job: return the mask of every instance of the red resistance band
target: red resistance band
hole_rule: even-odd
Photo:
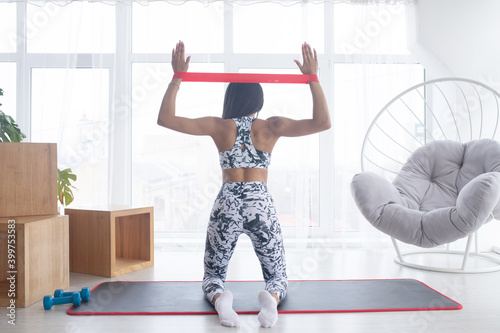
[[[317,75],[293,74],[263,74],[241,73],[206,73],[184,72],[174,72],[174,79],[180,78],[184,81],[199,82],[228,82],[251,83],[294,83],[305,84],[311,82],[309,81],[319,82]]]

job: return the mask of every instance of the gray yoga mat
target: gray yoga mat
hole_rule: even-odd
[[[305,281],[289,281],[288,297],[278,306],[279,313],[350,312],[399,311],[437,310],[449,310],[462,309],[461,305],[417,280],[409,279],[393,279],[391,280],[327,280]],[[201,289],[201,282],[133,282],[117,281],[102,283],[92,290],[90,300],[77,307],[71,307],[67,313],[73,315],[141,315],[156,314],[160,315],[175,314],[216,314],[214,308],[205,298]],[[256,281],[235,281],[226,283],[226,288],[232,291],[234,298],[233,306],[235,311],[241,314],[257,313],[260,309],[257,298],[258,293],[264,289],[264,282]]]

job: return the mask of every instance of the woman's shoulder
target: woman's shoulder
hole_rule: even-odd
[[[270,117],[266,119],[256,118],[254,122],[263,124],[267,124],[277,117],[275,116],[271,116],[273,117]]]
[[[275,136],[274,133],[273,129],[276,125],[275,124],[276,117],[269,117],[271,118],[263,119],[258,119],[260,118],[255,119],[254,123],[252,127],[254,132],[258,134],[261,132],[266,134],[266,136]]]
[[[212,117],[214,122],[215,122],[219,133],[229,132],[236,128],[236,124],[234,120],[230,118],[229,119],[225,119],[220,117]]]
[[[269,128],[273,127],[280,118],[281,117],[275,116],[273,116],[266,119],[261,119],[257,118],[254,122],[256,126],[256,128]]]
[[[229,126],[233,124],[234,124],[234,120],[230,118],[229,119],[225,119],[220,117],[215,117],[215,116],[213,117],[208,117],[206,118],[211,118],[212,120],[213,121],[219,125],[225,126]]]

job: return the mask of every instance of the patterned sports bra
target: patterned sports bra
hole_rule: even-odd
[[[237,130],[237,135],[233,149],[219,153],[220,164],[222,169],[239,168],[258,168],[267,169],[270,163],[271,157],[271,153],[261,151],[256,149],[253,145],[250,133],[252,125],[256,117],[243,116],[245,117],[233,118],[233,120],[236,124]]]

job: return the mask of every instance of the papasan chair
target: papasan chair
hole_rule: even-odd
[[[362,172],[354,176],[351,185],[351,191],[355,202],[363,215],[374,227],[390,236],[397,254],[395,261],[405,266],[434,271],[458,273],[471,273],[488,272],[500,270],[500,257],[477,253],[477,230],[490,220],[500,218],[500,142],[496,141],[500,133],[498,129],[500,113],[500,94],[491,88],[479,82],[461,78],[443,78],[422,83],[407,89],[389,102],[376,116],[368,130],[363,143],[361,157]],[[422,248],[431,248],[450,243],[468,236],[465,251],[437,250],[402,253],[396,240]],[[462,256],[460,267],[433,265],[407,260],[415,254],[427,256],[437,255]],[[468,264],[470,258],[489,263],[471,269]],[[470,250],[474,238],[476,246],[475,253]]]

